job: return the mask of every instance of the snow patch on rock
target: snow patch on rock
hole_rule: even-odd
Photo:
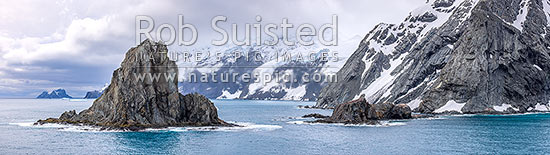
[[[420,104],[422,100],[421,100],[417,98],[417,99],[410,101],[412,102],[407,103],[407,104],[411,109],[412,110],[413,110],[419,107]]]
[[[306,85],[302,85],[296,88],[288,89],[285,91],[287,92],[285,96],[284,95],[283,100],[302,100],[302,98],[306,93]]]
[[[539,103],[536,104],[534,108],[532,107],[527,110],[530,111],[550,111],[550,105],[549,107],[550,101],[549,104],[545,105],[543,105]]]
[[[230,93],[229,91],[225,90],[221,93],[223,94],[216,99],[235,99],[239,98],[240,94],[241,96],[242,91],[240,90],[238,90],[234,93]]]
[[[513,107],[509,104],[503,104],[499,106],[493,106],[493,109],[496,111],[503,112],[510,108],[511,108],[516,111],[519,111],[519,109]]]
[[[435,110],[434,113],[453,112],[451,111],[462,112],[461,110],[464,106],[467,103],[457,103],[457,102],[453,100],[449,100],[444,106],[440,108]]]
[[[529,0],[522,0],[521,4],[520,2],[521,7],[519,11],[519,13],[516,17],[516,20],[511,24],[515,27],[521,31],[523,30],[523,24],[526,20],[527,15],[529,10]]]

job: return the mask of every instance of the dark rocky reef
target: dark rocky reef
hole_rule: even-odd
[[[389,103],[369,104],[363,96],[359,99],[355,100],[345,103],[337,105],[331,116],[325,119],[313,121],[319,123],[334,123],[357,124],[379,124],[378,120],[399,119],[408,119],[412,118],[412,110],[407,105],[403,104],[396,105]]]
[[[306,118],[327,118],[331,116],[326,116],[318,113],[314,113],[312,114],[308,114],[301,117]]]
[[[178,92],[177,79],[178,68],[174,62],[168,59],[166,45],[145,40],[138,46],[130,49],[127,53],[120,67],[114,71],[110,85],[105,90],[102,96],[96,99],[91,107],[77,114],[74,110],[63,113],[59,118],[51,118],[44,120],[40,120],[35,124],[54,123],[59,123],[81,125],[89,125],[103,127],[107,129],[139,130],[146,128],[156,128],[180,126],[233,126],[233,124],[229,124],[218,118],[217,109],[211,101],[204,96],[199,94],[193,94],[183,95]],[[160,78],[152,78],[161,73]],[[145,75],[142,79],[139,75]]]
[[[303,109],[335,109],[333,107],[323,108],[318,107],[314,106],[304,105],[306,106],[302,105],[298,105],[297,107]]]

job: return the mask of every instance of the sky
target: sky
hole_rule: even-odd
[[[279,25],[284,17],[296,25],[307,23],[319,26],[331,22],[332,15],[338,15],[338,39],[343,40],[357,36],[364,37],[377,23],[400,23],[414,9],[424,4],[427,0],[287,0],[262,0],[256,1],[234,0],[230,1],[218,0],[133,0],[123,1],[101,0],[75,1],[60,0],[56,1],[24,0],[1,0],[0,8],[0,98],[34,98],[42,92],[60,88],[65,88],[70,96],[77,97],[83,97],[87,91],[98,90],[110,81],[112,73],[118,67],[128,49],[135,46],[135,19],[137,15],[145,15],[154,19],[156,26],[166,23],[178,26],[178,15],[184,15],[184,23],[190,23],[197,27],[198,39],[196,44],[192,46],[171,46],[170,49],[191,49],[209,46],[211,40],[217,40],[222,37],[209,26],[213,17],[220,15],[227,16],[227,21],[221,26],[229,26],[232,22],[241,26],[245,23],[259,23],[254,20],[258,15],[262,17],[260,24],[273,23]]]

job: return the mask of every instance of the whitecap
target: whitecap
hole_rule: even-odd
[[[128,132],[130,131],[118,130],[106,130],[99,127],[89,126],[81,126],[69,125],[66,127],[59,128],[60,131],[71,132]]]
[[[282,126],[276,125],[266,125],[258,124],[243,122],[229,122],[240,126],[232,127],[219,127],[215,126],[195,127],[171,127],[155,129],[146,129],[143,131],[148,132],[152,131],[154,132],[171,131],[175,132],[198,131],[258,131],[270,131],[282,128]],[[40,125],[36,125],[32,122],[24,122],[22,123],[9,123],[9,125],[13,125],[25,127],[42,128],[55,128],[60,131],[73,132],[129,132],[131,131],[117,130],[105,130],[100,127],[81,125],[69,125],[52,123],[48,123]]]
[[[121,130],[101,130],[103,129],[99,127],[80,125],[71,125],[52,123],[48,123],[39,125],[35,125],[34,122],[24,122],[20,123],[9,123],[9,125],[14,125],[23,127],[42,128],[55,128],[59,130],[59,131],[76,132],[124,132]]]
[[[306,124],[306,122],[304,121],[290,121],[286,123],[293,124]]]
[[[17,126],[28,127],[33,126],[34,123],[32,122],[23,122],[21,123],[8,123],[8,125],[13,125]]]
[[[59,124],[53,123],[48,123],[39,125],[35,125],[34,122],[23,122],[19,123],[9,123],[9,125],[14,125],[23,127],[27,127],[42,128],[60,128],[69,127],[70,125]]]

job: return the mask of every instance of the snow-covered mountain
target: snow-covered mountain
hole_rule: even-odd
[[[380,24],[366,36],[357,49],[338,73],[340,80],[324,87],[317,102],[317,107],[328,108],[355,99],[364,93],[369,103],[379,103],[388,102],[396,104],[404,103],[419,112],[436,113],[451,111],[467,113],[476,113],[544,111],[549,111],[550,89],[550,39],[547,35],[550,21],[550,4],[548,0],[428,0],[426,5],[411,12],[409,16],[400,24]]]
[[[310,46],[305,46],[298,44],[291,46],[285,45],[281,43],[273,46],[266,45],[209,47],[188,52],[192,54],[198,51],[209,52],[210,56],[199,62],[187,62],[180,60],[177,63],[180,68],[179,73],[180,80],[179,89],[183,94],[197,92],[210,98],[227,99],[248,99],[271,100],[308,100],[313,101],[317,98],[321,88],[325,83],[325,76],[318,76],[323,78],[320,83],[312,79],[314,75],[335,74],[348,58],[351,53],[357,46],[362,37],[357,36],[347,40],[340,40],[337,46],[321,46],[317,44]],[[243,81],[242,76],[245,72],[252,76],[257,75],[259,76],[260,81]],[[323,61],[320,57],[321,53],[328,53],[328,61]],[[229,82],[220,82],[221,76],[229,75]],[[201,78],[204,72],[208,77],[208,82],[201,82]],[[286,73],[294,77],[285,79],[281,76],[277,79],[277,75],[284,75]],[[239,52],[242,56],[238,59],[235,59],[235,52]],[[212,81],[212,73],[216,73],[217,81]],[[233,81],[233,73],[238,73],[237,79]],[[264,78],[268,75],[271,75],[271,80]],[[305,73],[308,78],[303,79]],[[191,75],[196,75],[196,80]],[[334,55],[337,51],[338,55]],[[290,59],[285,60],[285,57]],[[220,58],[218,62],[218,55]]]

